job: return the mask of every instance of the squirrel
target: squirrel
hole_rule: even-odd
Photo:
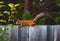
[[[46,16],[44,17],[49,17],[54,21],[52,17],[52,15],[51,17],[48,13],[42,12],[40,14],[36,15],[36,17],[32,20],[17,20],[16,24],[18,24],[20,26],[28,25],[31,26],[35,25],[35,22],[40,18]]]

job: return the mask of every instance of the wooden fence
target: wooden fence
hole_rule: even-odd
[[[9,33],[8,36],[8,40],[11,41],[60,41],[60,25],[38,25],[31,27],[32,26],[27,26],[21,27],[14,25],[15,26],[11,26],[13,27],[9,29],[8,32]]]

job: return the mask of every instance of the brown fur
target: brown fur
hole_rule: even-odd
[[[20,25],[18,26],[22,26],[29,25],[27,26],[32,26],[36,23],[32,20],[17,20],[16,24]]]

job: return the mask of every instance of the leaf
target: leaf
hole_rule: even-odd
[[[9,3],[8,6],[12,8],[14,7],[14,4],[13,3]]]
[[[0,4],[5,3],[2,1],[0,1]]]
[[[20,4],[15,4],[15,7],[20,6]]]
[[[15,18],[14,15],[12,15],[8,17],[10,18],[8,19],[14,19]]]
[[[10,15],[10,12],[8,11],[4,11],[3,13]]]
[[[8,22],[6,20],[2,20],[1,18],[0,22]]]
[[[5,5],[0,5],[0,9],[1,8],[5,7]]]

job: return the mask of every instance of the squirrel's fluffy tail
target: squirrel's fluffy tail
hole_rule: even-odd
[[[57,24],[56,22],[51,15],[48,14],[48,12],[41,12],[40,14],[36,15],[36,17],[32,20],[35,21],[36,21],[40,18],[46,16],[44,17],[49,17],[50,18]]]

